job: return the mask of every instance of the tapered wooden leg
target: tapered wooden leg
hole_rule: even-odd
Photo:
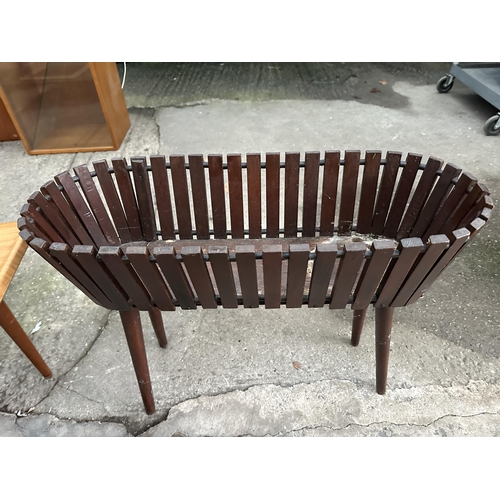
[[[389,307],[381,307],[379,308],[375,308],[375,323],[376,351],[376,385],[377,393],[383,395],[386,391],[388,368],[390,345],[390,341],[394,309]]]
[[[51,371],[17,320],[4,301],[0,301],[0,325],[18,346],[31,362],[44,377],[48,378],[52,376]]]
[[[155,411],[155,407],[146,353],[141,323],[139,310],[134,309],[126,311],[120,311],[121,318],[132,360],[146,412],[152,415]]]
[[[359,344],[360,338],[362,331],[367,311],[367,309],[363,309],[359,310],[353,310],[353,322],[352,326],[351,345],[356,346]]]
[[[149,314],[151,322],[159,343],[160,347],[165,348],[167,347],[167,339],[162,318],[161,311],[157,307],[153,307],[153,308],[149,310]]]

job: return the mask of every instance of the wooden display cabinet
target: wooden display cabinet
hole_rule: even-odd
[[[0,96],[20,138],[29,154],[67,153],[115,150],[119,148],[130,126],[130,120],[117,69],[116,63],[89,63],[85,62],[71,63],[54,62],[16,63],[0,63]]]

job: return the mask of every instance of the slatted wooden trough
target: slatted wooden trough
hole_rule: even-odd
[[[206,162],[202,155],[178,156],[157,156],[132,158],[129,166],[124,158],[93,162],[93,173],[84,165],[56,176],[31,195],[22,209],[18,224],[21,236],[30,246],[97,304],[119,311],[146,411],[153,414],[155,408],[139,312],[148,311],[161,347],[168,345],[161,313],[177,309],[257,307],[274,308],[325,307],[338,310],[349,306],[354,310],[351,344],[358,345],[367,309],[371,303],[375,308],[376,332],[376,392],[385,394],[393,310],[414,303],[486,223],[493,207],[488,189],[470,174],[431,156],[424,164],[421,155],[393,152],[367,151],[363,159],[359,151],[326,151],[322,157],[319,152],[308,152],[302,160],[299,153],[230,155],[209,155]]]

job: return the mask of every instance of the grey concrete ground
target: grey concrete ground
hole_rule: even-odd
[[[6,335],[0,334],[0,436],[500,436],[499,239],[500,223],[494,213],[493,219],[417,305],[395,311],[387,395],[379,396],[375,391],[373,311],[369,311],[361,343],[356,349],[349,344],[351,311],[309,310],[203,310],[163,313],[170,344],[166,351],[159,348],[147,317],[143,322],[157,411],[149,417],[144,412],[118,315],[94,304],[29,249],[5,297],[10,306],[53,371],[53,377],[45,381]],[[395,150],[439,157],[472,173],[489,187],[496,205],[500,188],[500,138],[483,135],[483,122],[497,111],[457,81],[450,94],[437,94],[434,83],[449,69],[450,64],[214,64],[129,64],[124,91],[133,124],[119,152],[28,156],[20,142],[0,143],[0,221],[16,220],[21,206],[29,195],[58,172],[92,160],[122,156],[180,153],[212,153],[365,149]]]

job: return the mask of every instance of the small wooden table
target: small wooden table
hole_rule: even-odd
[[[44,377],[48,378],[52,375],[51,371],[3,299],[6,291],[22,259],[27,248],[27,244],[19,235],[19,231],[15,222],[0,223],[0,325],[7,333]]]

